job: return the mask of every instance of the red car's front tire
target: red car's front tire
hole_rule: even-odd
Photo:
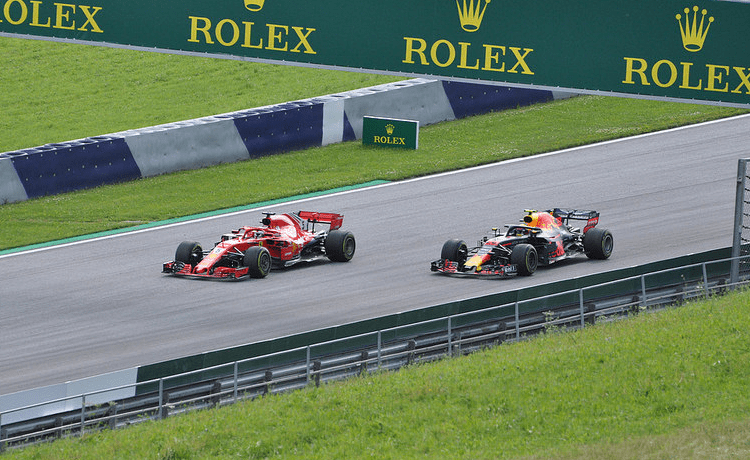
[[[258,246],[254,246],[247,249],[244,253],[243,264],[248,267],[248,274],[253,278],[263,278],[267,276],[271,269],[272,261],[269,251],[264,247]]]
[[[201,246],[199,243],[190,241],[183,241],[178,247],[175,254],[175,262],[179,262],[190,265],[194,268],[203,258],[203,251]]]

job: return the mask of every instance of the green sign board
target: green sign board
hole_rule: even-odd
[[[394,148],[418,149],[419,121],[363,116],[363,126],[362,143],[365,145],[371,145]]]
[[[465,81],[479,81],[542,89],[559,89],[665,99],[691,100],[750,108],[750,40],[744,39],[750,20],[750,3],[709,0],[633,0],[626,2],[579,0],[574,2],[513,0],[316,0],[183,0],[179,1],[115,0],[54,1],[50,0],[0,0],[0,35],[59,40],[128,48],[320,67],[362,70],[406,76],[422,75]]]

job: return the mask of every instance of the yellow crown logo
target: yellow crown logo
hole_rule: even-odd
[[[385,127],[386,131],[388,135],[392,135],[395,129],[395,126],[389,123]]]
[[[456,0],[460,21],[462,29],[468,32],[475,32],[481,27],[481,23],[488,4],[490,3],[490,0],[484,0],[484,4],[482,8],[482,0],[460,0],[463,2],[463,6]]]
[[[245,6],[249,11],[251,11],[255,12],[259,11],[263,8],[265,0],[244,0]]]
[[[707,11],[705,8],[701,12],[700,24],[698,26],[698,15],[699,7],[694,5],[693,9],[692,22],[689,14],[690,8],[684,8],[685,17],[684,24],[683,23],[681,14],[677,14],[676,18],[679,24],[682,38],[683,46],[687,51],[696,52],[701,50],[710,26],[714,21],[714,17],[709,17],[707,25],[705,22]]]

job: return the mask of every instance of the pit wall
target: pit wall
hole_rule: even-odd
[[[424,79],[420,78],[302,100],[184,121],[8,152],[0,153],[0,204],[14,202],[173,172],[250,159],[295,150],[361,139],[363,116],[371,116],[418,120],[422,126],[484,113],[569,97],[572,93]]]

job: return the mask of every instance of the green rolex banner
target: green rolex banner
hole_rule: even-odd
[[[363,126],[362,143],[365,145],[370,145],[394,148],[414,149],[418,149],[419,122],[414,120],[404,120],[388,118],[363,116]]]
[[[156,51],[309,66],[361,70],[405,76],[423,75],[455,80],[497,83],[540,89],[569,89],[582,92],[697,101],[750,108],[750,41],[745,38],[750,19],[750,3],[712,0],[634,0],[627,2],[580,0],[575,2],[512,0],[317,0],[164,0],[92,0],[63,2],[47,0],[0,0],[0,35],[55,40]]]

